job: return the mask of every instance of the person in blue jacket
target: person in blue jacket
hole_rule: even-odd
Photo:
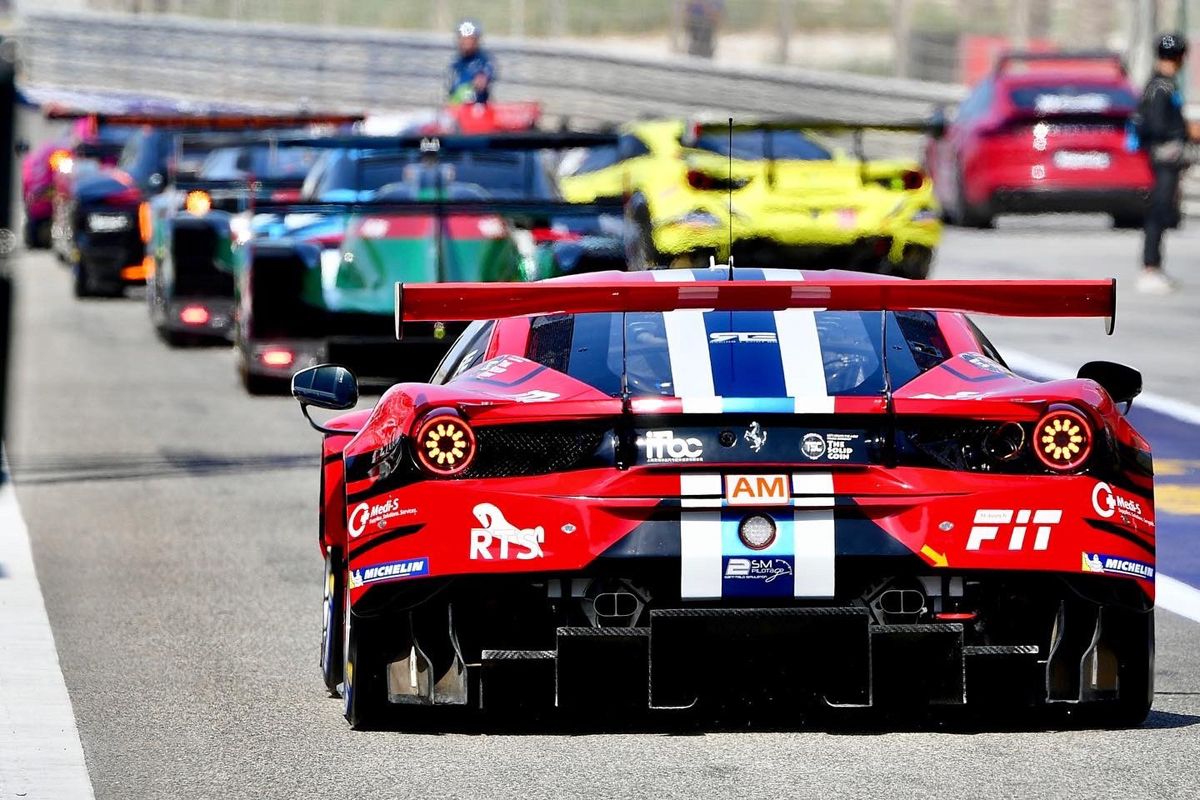
[[[489,54],[479,46],[483,30],[477,21],[468,19],[462,21],[456,28],[458,55],[450,66],[448,86],[449,100],[452,104],[471,103],[488,103],[491,87],[496,77],[495,66]]]

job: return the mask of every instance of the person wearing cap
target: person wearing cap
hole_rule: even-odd
[[[1165,230],[1177,223],[1177,198],[1181,174],[1189,163],[1187,146],[1192,130],[1183,116],[1183,100],[1177,82],[1187,51],[1187,41],[1180,33],[1165,33],[1157,40],[1157,59],[1154,71],[1145,88],[1137,112],[1136,132],[1140,148],[1149,155],[1154,181],[1144,221],[1143,269],[1137,281],[1138,291],[1154,294],[1166,294],[1175,288],[1174,282],[1165,275],[1162,263],[1162,241]]]
[[[448,87],[449,99],[452,104],[475,103],[488,103],[490,90],[496,76],[494,64],[489,54],[479,46],[483,30],[477,21],[468,19],[463,21],[456,27],[458,57],[450,64]]]

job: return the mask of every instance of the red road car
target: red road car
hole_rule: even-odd
[[[324,425],[320,538],[326,569],[322,663],[326,684],[343,695],[348,721],[365,727],[388,705],[621,710],[764,707],[793,714],[831,706],[1071,709],[1103,724],[1137,724],[1147,716],[1153,689],[1155,535],[1150,447],[1123,415],[1142,383],[1137,371],[1107,362],[1085,364],[1078,379],[1039,383],[1015,375],[963,312],[1112,317],[1115,294],[1112,281],[907,281],[833,272],[716,269],[603,273],[524,284],[398,285],[396,322],[472,320],[428,384],[396,384],[370,410],[347,413]],[[292,390],[303,406],[347,409],[357,403],[356,379],[344,368],[326,364],[296,374]]]
[[[1126,123],[1138,105],[1138,96],[1115,54],[1060,54],[1011,54],[1000,59],[994,72],[975,87],[959,107],[953,121],[947,123],[942,112],[935,113],[925,153],[925,166],[933,178],[937,195],[950,221],[967,226],[989,227],[997,213],[1096,212],[1111,214],[1117,227],[1140,227],[1153,178],[1145,154],[1126,146]]]

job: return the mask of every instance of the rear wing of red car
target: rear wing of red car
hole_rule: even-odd
[[[482,320],[517,316],[561,313],[658,312],[680,309],[745,310],[781,310],[795,308],[858,311],[888,311],[919,310],[977,313],[1019,317],[1102,317],[1107,319],[1106,329],[1111,335],[1115,320],[1116,280],[943,280],[907,281],[892,279],[773,281],[700,281],[662,282],[630,278],[601,278],[567,281],[474,283],[396,284],[396,328],[398,338],[405,322]]]
[[[1124,61],[1118,52],[1103,50],[1085,50],[1083,51],[1056,51],[1046,52],[1024,51],[1011,51],[1001,54],[996,62],[995,71],[997,75],[1021,71],[1027,73],[1042,69],[1063,69],[1096,71],[1098,77],[1108,76],[1124,78],[1128,75]]]

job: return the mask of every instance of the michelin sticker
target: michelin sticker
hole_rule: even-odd
[[[376,583],[382,583],[420,576],[429,575],[429,563],[428,558],[416,558],[374,565],[352,571],[350,577],[351,588],[357,588]]]
[[[1082,557],[1082,571],[1092,573],[1102,573],[1126,575],[1154,582],[1155,568],[1146,563],[1105,554],[1083,552]]]

